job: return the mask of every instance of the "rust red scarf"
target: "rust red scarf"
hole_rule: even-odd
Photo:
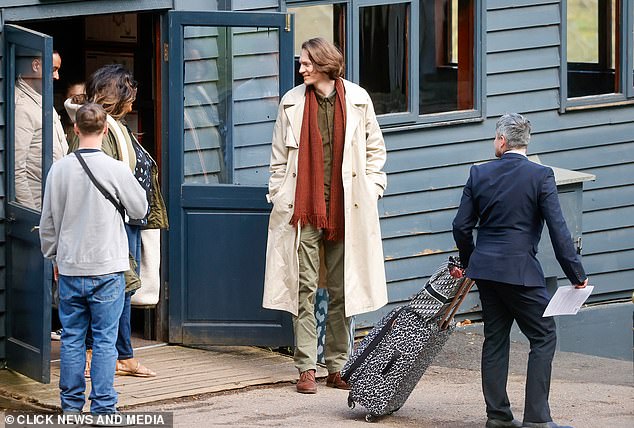
[[[346,120],[345,101],[345,91],[342,79],[337,79],[335,82],[336,96],[334,114],[333,150],[331,175],[329,212],[327,214],[324,192],[323,143],[319,129],[317,115],[318,105],[313,86],[307,86],[299,146],[297,182],[295,196],[294,213],[290,222],[294,227],[298,222],[302,225],[311,224],[317,228],[324,229],[324,236],[326,240],[338,241],[344,239],[344,210],[342,172],[343,151],[344,145]]]

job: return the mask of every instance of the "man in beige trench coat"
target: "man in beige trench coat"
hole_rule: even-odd
[[[349,317],[378,309],[388,303],[377,202],[386,188],[386,176],[382,169],[386,159],[386,149],[370,97],[366,91],[357,85],[343,79],[344,64],[342,55],[333,44],[320,37],[303,42],[299,69],[305,83],[290,90],[281,100],[273,135],[268,199],[273,205],[269,224],[263,304],[264,308],[288,311],[294,315],[295,349],[294,359],[301,376],[296,387],[299,393],[315,393],[317,389],[315,378],[317,351],[316,321],[314,315],[314,300],[319,281],[319,245],[323,244],[329,297],[325,355],[328,371],[327,386],[349,389],[339,375],[348,357]]]

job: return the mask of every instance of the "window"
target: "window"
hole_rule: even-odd
[[[421,114],[436,113],[458,110],[474,109],[474,15],[473,0],[422,0],[421,4],[420,17],[420,89],[419,108]]]
[[[616,93],[620,91],[618,77],[618,37],[617,4],[620,0],[569,0],[568,4],[567,17],[567,40],[568,94],[569,98],[610,93]]]
[[[482,4],[473,0],[350,0],[345,3],[312,1],[288,0],[288,11],[295,14],[296,56],[299,56],[299,47],[304,40],[318,35],[326,37],[342,49],[347,65],[347,78],[361,85],[371,96],[379,121],[383,126],[447,121],[481,117],[481,98],[479,81],[482,77],[482,57],[480,37]]]
[[[409,96],[407,89],[409,71],[408,62],[409,5],[404,3],[398,4],[370,6],[360,8],[359,21],[359,84],[367,90],[372,98],[377,115],[392,113],[405,112],[409,110]]]
[[[294,7],[289,7],[287,12],[295,14],[295,28],[294,55],[296,60],[295,65],[295,84],[298,85],[304,82],[298,72],[299,68],[298,60],[301,54],[301,46],[304,41],[316,37],[323,37],[337,46],[341,50],[345,59],[346,53],[346,8],[344,4],[326,4],[296,8]]]
[[[632,51],[633,47],[632,34],[626,30],[631,27],[634,13],[626,0],[569,0],[562,3],[566,18],[565,27],[565,51],[561,53],[566,65],[562,67],[562,108],[618,102],[634,95],[631,86],[632,78]]]

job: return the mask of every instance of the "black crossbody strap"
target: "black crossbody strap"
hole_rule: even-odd
[[[80,163],[82,167],[89,177],[92,182],[99,191],[103,194],[106,199],[112,203],[120,214],[125,223],[125,208],[97,181],[92,172],[87,165],[81,154],[77,151],[74,153]]]
[[[401,312],[406,309],[406,307],[402,307],[395,311],[390,318],[381,329],[380,331],[365,348],[362,352],[349,367],[341,377],[345,382],[348,382],[353,373],[363,364],[370,354],[370,353],[374,351],[384,337],[393,329],[396,319]]]

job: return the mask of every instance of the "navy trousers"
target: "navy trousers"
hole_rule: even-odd
[[[487,416],[494,419],[509,420],[513,418],[506,389],[509,368],[510,332],[514,319],[531,344],[526,379],[524,413],[523,422],[548,422],[552,421],[548,402],[553,358],[556,347],[556,326],[553,317],[542,318],[542,315],[550,299],[549,295],[545,287],[528,287],[483,280],[476,280],[482,302],[485,340],[482,351],[481,367],[483,392],[486,404]]]

